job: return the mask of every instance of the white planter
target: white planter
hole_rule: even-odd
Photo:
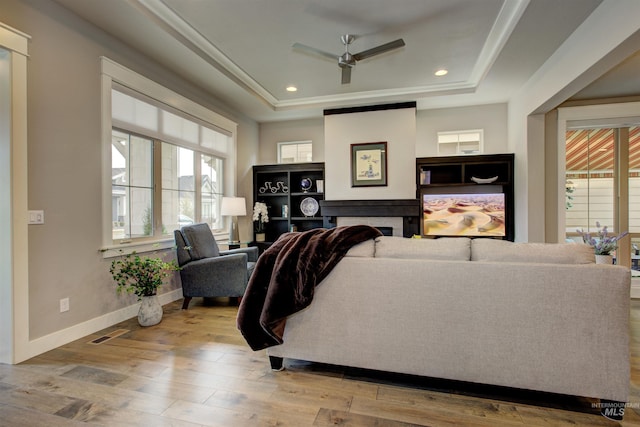
[[[596,264],[605,264],[612,265],[613,263],[613,256],[611,255],[600,255],[596,254],[595,256]]]
[[[162,319],[163,314],[163,310],[158,300],[157,295],[150,296],[142,296],[141,304],[138,315],[138,321],[141,326],[152,326],[158,324]]]
[[[256,233],[256,242],[264,242],[266,238],[266,237],[265,233]]]

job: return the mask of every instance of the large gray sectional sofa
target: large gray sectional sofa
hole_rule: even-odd
[[[287,318],[283,344],[267,349],[275,370],[281,366],[283,358],[289,358],[384,371],[596,398],[618,402],[627,402],[630,383],[629,326],[630,270],[621,266],[595,264],[593,249],[587,245],[519,243],[490,239],[447,238],[435,239],[408,239],[384,236],[355,246],[317,287],[311,306]]]

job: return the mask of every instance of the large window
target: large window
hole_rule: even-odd
[[[105,111],[110,111],[109,116],[102,115],[110,133],[109,164],[111,172],[109,202],[104,198],[104,212],[110,211],[109,224],[104,223],[105,248],[113,244],[160,241],[171,241],[174,230],[184,225],[205,221],[214,231],[226,228],[220,213],[220,203],[225,190],[233,187],[234,171],[226,165],[234,165],[235,147],[234,136],[236,124],[108,60],[103,58],[103,90]]]

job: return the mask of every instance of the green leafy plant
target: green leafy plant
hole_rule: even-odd
[[[143,296],[148,296],[155,295],[158,288],[162,285],[165,278],[169,276],[172,272],[181,269],[174,261],[166,262],[159,258],[143,257],[139,256],[135,251],[111,262],[110,271],[113,278],[117,285],[117,292],[124,292],[136,294],[140,300]]]

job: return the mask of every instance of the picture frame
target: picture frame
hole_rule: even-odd
[[[351,187],[387,186],[387,142],[373,142],[371,143],[361,143],[351,144]]]

